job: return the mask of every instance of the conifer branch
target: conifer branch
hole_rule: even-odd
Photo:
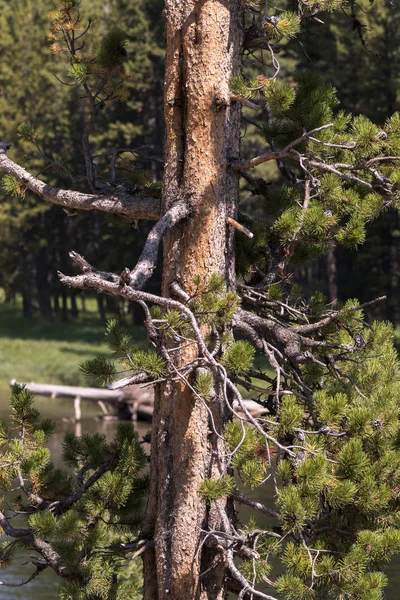
[[[303,133],[303,135],[289,143],[282,150],[272,151],[253,158],[247,161],[239,161],[234,163],[234,169],[246,169],[253,168],[260,164],[274,160],[279,160],[289,158],[296,160],[296,155],[291,152],[293,148],[312,136],[316,133],[334,126],[330,123]]]
[[[299,325],[295,326],[296,332],[305,334],[312,333],[319,330],[333,322],[335,319],[340,318],[340,314],[343,313],[343,308],[342,310],[334,311],[330,314],[317,322],[305,325]],[[379,302],[385,301],[387,298],[386,296],[382,296],[367,302],[358,305],[345,310],[350,310],[354,311],[362,309],[373,305]]]
[[[97,210],[109,213],[125,216],[133,220],[158,220],[160,216],[160,199],[130,195],[124,191],[108,189],[103,195],[88,194],[77,191],[57,188],[49,185],[34,176],[9,158],[6,154],[6,144],[0,141],[0,169],[12,176],[21,184],[44,200],[67,208],[84,211]]]
[[[24,539],[29,544],[31,548],[35,550],[40,554],[59,576],[66,578],[68,578],[65,567],[61,558],[58,553],[54,551],[50,544],[38,538],[33,532],[32,528],[17,528],[13,527],[3,513],[0,511],[0,525],[6,534],[10,537],[18,539]]]
[[[91,488],[106,472],[110,470],[115,463],[116,459],[116,456],[111,456],[110,459],[101,464],[87,480],[81,485],[79,489],[65,499],[55,501],[48,505],[48,510],[59,516],[63,515],[68,510],[77,502],[80,500],[87,490]]]
[[[30,528],[17,528],[13,527],[9,521],[1,511],[0,514],[0,526],[3,530],[9,537],[18,538],[23,538],[28,537],[31,533]]]
[[[20,587],[26,585],[36,578],[40,573],[46,569],[49,565],[45,563],[37,563],[36,565],[36,569],[29,578],[25,580],[20,583],[16,584],[17,583],[12,583],[0,582],[0,586],[15,588]]]

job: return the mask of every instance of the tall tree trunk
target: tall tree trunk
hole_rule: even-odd
[[[81,309],[83,313],[86,313],[86,301],[85,292],[83,291],[82,290],[80,295],[81,303]]]
[[[194,290],[193,277],[200,275],[204,281],[213,273],[224,274],[228,282],[233,280],[233,233],[227,227],[225,218],[236,215],[238,195],[238,177],[229,168],[229,161],[239,157],[240,129],[240,107],[230,101],[229,80],[240,72],[243,40],[242,10],[239,3],[228,0],[165,0],[166,35],[166,80],[165,84],[166,152],[163,210],[169,209],[178,199],[186,198],[193,207],[192,217],[167,234],[164,246],[163,295],[170,296],[170,284],[176,280],[189,294]],[[151,475],[149,499],[143,533],[154,540],[154,549],[146,551],[144,558],[145,578],[145,600],[168,600],[221,599],[225,597],[225,568],[223,564],[200,577],[211,563],[214,553],[201,547],[201,530],[220,525],[220,516],[208,509],[198,493],[202,478],[224,474],[225,465],[220,464],[218,470],[212,461],[212,448],[216,442],[210,434],[207,411],[184,384],[172,382],[158,388],[153,423]],[[228,417],[222,397],[217,391],[217,397],[213,405],[216,428],[221,432]],[[181,362],[194,358],[194,349],[186,349],[181,352]]]
[[[61,293],[62,303],[62,321],[64,322],[68,322],[69,318],[68,317],[68,291],[63,288]]]
[[[98,311],[100,319],[103,324],[105,324],[107,319],[106,318],[105,306],[104,297],[103,295],[97,295],[97,299]]]
[[[329,249],[327,255],[327,269],[328,281],[329,301],[332,303],[337,302],[338,298],[337,275],[337,266],[335,250],[334,245],[330,243]]]
[[[35,262],[36,278],[36,283],[39,307],[41,315],[45,320],[52,321],[53,319],[53,312],[51,302],[49,280],[49,269],[47,261],[46,252],[44,248],[41,248],[37,253]]]
[[[31,290],[27,290],[25,287],[22,289],[23,311],[23,317],[29,319],[33,318],[33,314],[32,295]]]
[[[76,290],[71,290],[70,294],[71,308],[71,313],[72,317],[76,318],[79,316],[79,312],[76,299],[78,294]]]
[[[57,290],[56,290],[53,295],[53,312],[57,315],[58,315],[60,311],[59,294]]]

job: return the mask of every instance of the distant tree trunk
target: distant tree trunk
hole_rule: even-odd
[[[33,313],[32,296],[31,297],[32,289],[28,290],[24,288],[22,291],[23,309],[23,317],[29,319],[33,317]]]
[[[33,266],[32,261],[32,256],[26,250],[24,237],[22,233],[19,240],[20,248],[18,266],[19,274],[19,278],[17,290],[21,292],[22,296],[22,303],[23,317],[29,319],[33,317],[34,311],[34,306],[33,302],[34,294]],[[6,302],[15,302],[16,296],[15,291],[11,288],[6,288]]]
[[[101,322],[104,323],[106,322],[105,301],[105,297],[102,295],[97,295],[97,299],[98,311],[100,318]]]
[[[117,298],[110,296],[106,296],[105,300],[106,306],[107,311],[115,315],[119,318],[120,318],[120,308],[118,298]]]
[[[84,291],[81,291],[80,296],[82,308],[81,310],[85,313],[86,311],[86,297]]]
[[[67,323],[69,319],[68,314],[68,291],[64,288],[62,291],[61,295],[62,299],[62,321]]]
[[[43,318],[49,321],[53,321],[53,313],[50,296],[50,288],[48,279],[49,273],[45,249],[41,248],[38,253],[35,260],[36,280],[36,284],[39,307],[40,312]]]
[[[124,325],[126,324],[126,313],[127,315],[125,300],[122,298],[117,298],[118,311],[119,319],[120,323]]]
[[[233,232],[226,226],[226,217],[236,215],[239,188],[238,177],[229,167],[229,161],[239,157],[240,129],[240,109],[230,98],[229,82],[232,76],[240,73],[243,38],[241,3],[228,0],[165,0],[166,33],[166,80],[165,87],[166,151],[163,208],[164,212],[180,198],[186,198],[194,208],[191,218],[175,228],[166,237],[164,249],[163,295],[171,296],[170,286],[175,280],[189,293],[194,291],[194,276],[200,276],[204,281],[213,273],[223,274],[228,282],[232,281],[234,265],[233,252]],[[207,410],[183,383],[169,382],[158,387],[153,422],[150,493],[143,533],[154,539],[154,549],[149,549],[144,555],[145,581],[145,600],[221,600],[226,597],[225,564],[207,571],[217,552],[201,545],[201,529],[221,527],[221,516],[215,507],[207,508],[199,493],[200,482],[206,477],[223,475],[226,471],[226,464],[214,464],[211,453],[218,443],[215,435],[210,435]],[[216,429],[221,432],[229,416],[220,390],[216,390],[216,397],[212,404]],[[196,356],[193,346],[180,352],[182,364]]]
[[[337,265],[336,258],[335,249],[333,244],[331,244],[328,251],[327,256],[327,265],[328,285],[329,301],[334,302],[338,300],[337,274]]]
[[[60,311],[59,295],[57,291],[53,294],[53,310],[55,314],[58,314]]]
[[[79,312],[76,299],[77,295],[77,294],[76,290],[71,290],[70,294],[71,308],[71,313],[72,317],[76,318],[79,316]]]
[[[134,326],[143,325],[145,316],[142,307],[137,303],[130,303],[129,308],[132,320],[132,325]]]
[[[11,288],[7,288],[4,290],[5,296],[4,300],[5,302],[5,303],[9,304],[13,303],[14,305],[16,301],[15,292]]]

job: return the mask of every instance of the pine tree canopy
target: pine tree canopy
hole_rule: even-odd
[[[134,148],[114,146],[95,134],[104,112],[114,110],[128,99],[132,74],[128,74],[129,46],[124,28],[114,27],[95,40],[91,37],[95,23],[85,15],[79,0],[61,0],[50,16],[50,43],[56,62],[66,70],[59,78],[83,104],[82,151],[84,182],[71,175],[72,189],[61,187],[66,167],[58,162],[60,188],[48,184],[10,158],[4,141],[0,146],[3,191],[23,208],[27,189],[47,201],[78,212],[97,210],[122,218],[129,226],[143,220],[155,220],[135,267],[118,264],[118,273],[103,269],[72,250],[70,256],[80,274],[59,274],[60,281],[71,288],[105,293],[142,306],[149,343],[148,350],[137,350],[134,331],[127,331],[114,319],[105,327],[110,358],[96,357],[80,365],[91,384],[118,389],[137,383],[154,386],[155,398],[150,460],[131,424],[122,424],[113,443],[100,435],[64,438],[65,472],[53,467],[45,443],[52,424],[41,421],[28,390],[14,386],[11,399],[12,426],[0,425],[0,475],[4,490],[20,490],[12,508],[3,501],[0,523],[7,537],[0,558],[5,567],[23,547],[38,554],[33,578],[49,567],[61,577],[60,597],[64,600],[118,600],[141,597],[141,575],[137,566],[129,577],[123,576],[128,558],[144,558],[144,600],[222,600],[232,593],[238,598],[276,600],[380,600],[388,583],[384,568],[400,550],[400,398],[399,365],[391,323],[370,319],[369,312],[384,296],[362,303],[355,299],[330,303],[318,289],[308,296],[294,278],[295,269],[340,246],[356,249],[367,239],[369,227],[381,214],[400,211],[400,112],[377,124],[365,116],[344,111],[332,83],[306,68],[286,78],[291,50],[309,21],[324,27],[325,14],[346,14],[359,41],[358,52],[371,52],[363,22],[364,5],[350,0],[304,0],[279,6],[260,0],[166,1],[165,156],[163,184],[145,170]],[[164,242],[162,294],[147,291]],[[20,138],[41,149],[34,127],[23,121],[17,130]],[[255,142],[240,149],[240,119],[256,133]],[[12,520],[21,510],[26,515],[25,527],[15,527]],[[242,504],[253,511],[250,520],[238,510]],[[249,398],[260,410],[249,410]]]

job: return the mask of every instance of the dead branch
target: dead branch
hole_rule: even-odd
[[[330,123],[325,125],[303,133],[303,135],[288,144],[284,149],[276,151],[271,151],[262,155],[253,158],[247,161],[239,161],[234,164],[234,169],[246,169],[253,168],[258,165],[273,160],[278,160],[286,158],[291,158],[296,160],[296,155],[292,151],[293,148],[320,131],[332,127],[333,123]]]
[[[36,565],[36,569],[29,578],[17,584],[16,583],[12,583],[0,582],[1,587],[2,586],[14,588],[21,587],[28,584],[29,583],[34,579],[43,571],[48,567],[48,564],[44,563],[37,563]]]
[[[275,511],[264,505],[258,502],[252,500],[236,489],[232,494],[232,498],[239,503],[244,504],[265,514],[271,517],[278,518],[279,514]]]
[[[84,211],[96,210],[128,217],[133,220],[158,220],[160,216],[160,200],[155,198],[130,195],[124,191],[109,191],[102,195],[88,194],[77,191],[57,188],[47,184],[33,175],[6,156],[6,144],[0,141],[0,168],[38,196],[47,201],[67,208]]]
[[[249,230],[237,221],[234,219],[230,217],[229,216],[226,220],[228,224],[232,225],[235,228],[239,231],[243,233],[248,237],[250,238],[250,239],[254,237],[254,234]]]
[[[149,234],[144,248],[137,264],[127,277],[127,280],[130,286],[136,289],[142,289],[145,284],[151,276],[157,264],[157,260],[161,241],[165,233],[190,214],[190,206],[187,202],[181,201],[172,206],[163,216],[152,229]]]

